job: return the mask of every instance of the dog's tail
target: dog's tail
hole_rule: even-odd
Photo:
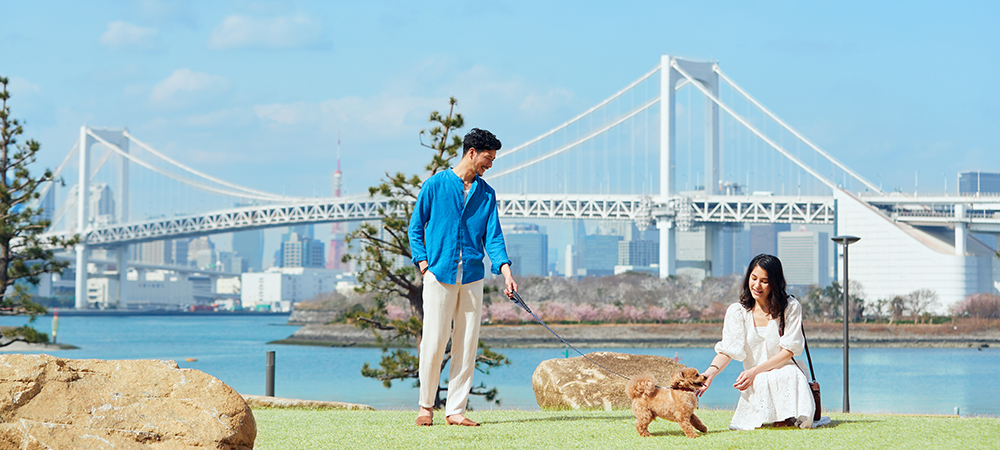
[[[626,386],[626,393],[630,399],[634,399],[651,396],[655,393],[656,387],[656,378],[651,374],[644,374],[632,378]]]

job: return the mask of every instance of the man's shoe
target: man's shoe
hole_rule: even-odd
[[[456,425],[465,426],[476,427],[480,426],[480,424],[469,419],[465,418],[460,422],[453,422],[450,418],[446,418],[446,423],[449,425]]]

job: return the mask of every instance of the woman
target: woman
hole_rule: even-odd
[[[722,340],[715,347],[717,354],[704,374],[708,380],[697,393],[700,397],[711,385],[716,375],[724,369],[732,359],[743,362],[743,370],[732,385],[742,393],[729,429],[744,430],[756,429],[766,423],[784,426],[812,427],[814,407],[812,394],[803,372],[791,357],[801,354],[804,347],[801,304],[786,293],[786,284],[780,260],[774,256],[762,254],[755,257],[749,265],[744,279],[739,302],[729,306],[725,317]]]

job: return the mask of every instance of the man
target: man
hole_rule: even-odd
[[[454,169],[439,172],[424,182],[412,214],[408,232],[413,261],[423,275],[423,331],[419,351],[419,409],[416,425],[431,426],[442,362],[448,340],[452,338],[451,356],[445,413],[448,425],[479,426],[464,416],[477,355],[483,293],[484,252],[490,257],[492,273],[504,275],[506,295],[511,296],[517,287],[512,275],[499,220],[495,192],[481,177],[491,166],[502,143],[489,131],[474,128],[464,137],[462,159]]]

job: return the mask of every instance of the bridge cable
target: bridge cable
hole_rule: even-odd
[[[76,139],[72,148],[63,161],[53,173],[52,177],[53,181],[47,182],[40,192],[39,198],[32,203],[33,207],[37,207],[38,205],[47,194],[59,177],[62,171],[69,162],[79,147],[79,139]]]
[[[655,68],[607,99],[566,122],[539,136],[520,145],[509,150],[497,152],[496,159],[512,154],[525,148],[551,135],[560,130],[565,128],[621,96],[626,92],[647,79],[660,70],[660,63]]]
[[[154,172],[191,186],[207,191],[224,195],[241,198],[250,198],[267,201],[278,201],[291,199],[291,197],[283,197],[275,195],[265,196],[253,195],[244,193],[228,191],[203,184],[160,169],[123,151],[117,146],[96,135],[88,129],[87,134],[127,159]]]
[[[718,105],[735,119],[746,127],[780,153],[804,170],[815,177],[833,190],[841,190],[836,184],[824,177],[800,160],[749,123],[746,119],[739,115],[699,83],[695,82],[694,78],[680,67],[676,62],[672,62],[671,66],[683,76],[691,81],[693,86],[697,88],[708,98]]]
[[[718,65],[715,65],[714,70],[721,78],[727,82],[737,91],[766,114],[809,146],[815,151],[865,185],[876,192],[882,193],[882,190],[860,175],[820,148],[769,110],[722,72]]]
[[[565,146],[529,161],[507,169],[489,175],[483,178],[489,180],[493,180],[538,163],[550,158],[575,147],[591,139],[633,117],[639,113],[644,111],[660,101],[660,97],[657,97],[624,116],[597,130],[588,134]]]
[[[294,199],[299,200],[302,198],[283,196],[246,187],[222,180],[192,168],[172,159],[156,150],[147,144],[140,141],[133,136],[127,130],[122,133],[128,139],[154,155],[170,163],[187,171],[192,174],[199,176],[213,182],[235,189],[258,195],[271,196],[282,199]]]

